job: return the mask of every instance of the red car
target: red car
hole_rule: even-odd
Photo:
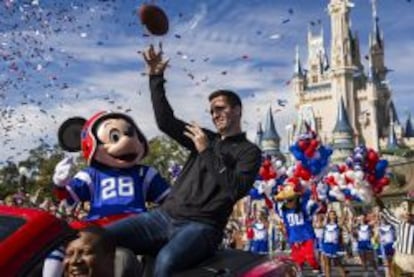
[[[42,265],[44,259],[51,250],[75,237],[77,231],[70,227],[67,223],[44,211],[34,209],[0,206],[0,270],[1,276],[41,276]],[[297,276],[298,272],[298,268],[288,258],[284,257],[270,258],[264,255],[258,255],[239,250],[226,250],[222,251],[218,251],[217,255],[201,264],[197,267],[178,274],[175,276],[196,276],[201,277],[206,276],[238,276],[242,277],[289,276]],[[151,259],[147,259],[147,264],[145,264],[144,276],[151,276]]]

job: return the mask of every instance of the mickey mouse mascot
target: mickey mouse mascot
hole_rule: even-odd
[[[66,199],[69,204],[90,201],[90,210],[86,218],[86,222],[74,222],[70,225],[75,228],[83,228],[91,222],[100,225],[104,225],[129,215],[136,214],[146,211],[146,202],[160,203],[167,195],[170,190],[170,186],[153,167],[137,164],[148,154],[148,142],[133,120],[127,114],[103,111],[95,114],[88,120],[78,117],[71,118],[65,121],[59,129],[58,135],[59,143],[64,150],[71,152],[81,151],[87,163],[87,167],[83,169],[71,177],[71,170],[74,164],[71,157],[66,158],[57,164],[53,178],[55,189],[55,193],[60,200]],[[63,252],[55,251],[49,256],[48,260],[54,257],[57,261],[62,258]],[[46,265],[44,271],[44,276],[53,276],[45,273],[55,270],[48,270]]]

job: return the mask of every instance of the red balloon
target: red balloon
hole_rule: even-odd
[[[370,174],[367,176],[367,180],[370,184],[374,184],[376,180],[375,175]]]
[[[319,143],[317,139],[312,139],[310,142],[310,147],[313,147],[311,148],[316,149],[319,145]]]
[[[369,152],[368,150],[367,160],[368,158],[368,160],[373,162],[373,164],[376,164],[378,162],[379,158],[378,154],[373,150],[371,148]]]
[[[275,171],[274,172],[273,168],[270,168],[268,174],[269,179],[273,179],[276,178],[276,174],[277,175]]]
[[[312,158],[314,155],[316,150],[314,149],[316,148],[313,148],[309,147],[309,148],[305,150],[305,156],[308,158]]]
[[[381,186],[375,186],[377,187],[373,187],[373,190],[374,194],[381,194],[383,189]]]
[[[139,10],[139,16],[143,25],[145,25],[148,30],[151,34],[160,36],[164,35],[168,32],[169,26],[169,21],[167,16],[163,10],[156,5],[144,4]]]
[[[299,140],[298,144],[299,148],[303,151],[308,148],[309,144],[309,141],[305,140],[301,139],[303,140]]]
[[[311,174],[308,170],[304,169],[300,171],[300,176],[303,180],[307,181],[311,178]]]
[[[380,179],[378,183],[383,187],[387,186],[388,184],[389,186],[390,180],[390,179],[386,177],[384,177]]]
[[[265,159],[262,163],[262,166],[266,168],[269,168],[271,165],[271,163],[269,159]]]

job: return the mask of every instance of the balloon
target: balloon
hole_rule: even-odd
[[[389,186],[390,180],[390,179],[386,177],[384,177],[380,179],[378,183],[379,184],[383,187],[387,186],[388,184]]]
[[[309,145],[309,141],[307,140],[299,140],[297,144],[297,145],[299,148],[299,149],[303,151],[308,148]]]
[[[309,148],[310,147],[314,149],[316,149],[319,145],[319,143],[317,139],[312,139],[310,142]]]
[[[252,188],[251,190],[250,188],[249,195],[253,200],[258,200],[263,198],[263,195],[259,193],[257,189],[256,188]]]
[[[379,158],[378,153],[371,149],[369,151],[368,150],[367,159],[371,161],[375,164],[378,162]]]
[[[311,158],[313,157],[315,153],[315,149],[311,148],[309,148],[305,150],[305,155],[307,158]]]

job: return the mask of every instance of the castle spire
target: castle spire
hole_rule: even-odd
[[[390,122],[388,140],[387,145],[387,149],[393,149],[398,148],[398,145],[396,136],[394,128],[394,121],[393,112],[390,108]]]
[[[338,106],[337,119],[333,132],[335,133],[336,132],[347,133],[352,134],[352,129],[350,125],[342,96],[341,98]]]
[[[263,135],[262,125],[261,122],[259,122],[257,127],[256,136],[256,145],[260,147],[261,147],[261,146]]]
[[[409,113],[407,119],[404,130],[404,137],[409,138],[410,138],[414,137],[414,129],[412,125],[411,118],[411,113]]]
[[[351,153],[354,148],[353,134],[353,130],[349,123],[347,112],[345,108],[344,102],[342,96],[338,105],[337,118],[335,126],[333,132],[333,143],[332,147],[337,151],[334,154],[334,158],[340,159],[346,157]]]
[[[281,153],[280,150],[280,138],[276,130],[271,107],[270,106],[266,116],[265,124],[264,128],[261,145],[262,147],[262,151],[267,155],[275,156],[276,157],[282,160],[284,160],[285,159]]]
[[[299,53],[299,46],[297,45],[296,44],[295,61],[295,65],[294,72],[295,76],[303,76],[303,73],[300,60]]]
[[[373,45],[378,45],[381,49],[382,47],[382,42],[379,27],[378,21],[379,23],[379,18],[377,14],[377,0],[371,0],[372,8],[373,26],[373,35],[372,33],[373,42],[372,40]]]
[[[263,134],[262,139],[263,140],[275,140],[280,141],[280,138],[276,130],[271,107],[269,107],[266,117],[265,125]]]

